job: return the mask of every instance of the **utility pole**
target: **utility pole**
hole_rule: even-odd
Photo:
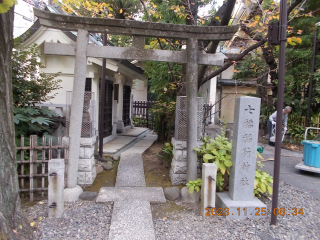
[[[276,225],[278,212],[275,215],[275,209],[278,208],[279,183],[280,173],[280,164],[281,148],[282,140],[281,142],[282,134],[282,116],[284,97],[284,85],[285,69],[286,47],[286,41],[287,19],[287,0],[281,0],[280,7],[280,14],[279,33],[280,47],[279,66],[278,83],[277,102],[276,139],[275,151],[274,160],[275,158],[274,165],[274,171],[273,178],[274,176],[273,189],[272,201],[271,218],[271,225]]]

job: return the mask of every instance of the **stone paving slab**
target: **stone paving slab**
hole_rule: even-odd
[[[144,171],[143,167],[143,163],[142,154],[140,153],[134,154],[130,154],[130,152],[126,154],[122,153],[118,168],[115,187],[146,187]],[[127,150],[130,151],[131,149]]]
[[[121,152],[121,157],[125,155],[132,154],[138,154],[142,155],[149,147],[148,146],[146,147],[147,146],[141,147],[135,147],[135,146],[127,150],[122,153]]]
[[[166,199],[164,195],[163,188],[161,187],[126,187],[104,187],[100,189],[99,194],[95,202],[104,203],[102,202],[119,201],[135,200],[144,201],[148,201],[151,203],[166,203]]]
[[[126,137],[120,136],[113,140],[105,144],[104,143],[103,149],[103,153],[114,153],[118,152],[118,151],[126,146],[135,140],[136,140],[136,137]]]
[[[111,224],[109,234],[109,240],[151,240],[155,239],[155,233],[153,224],[150,204],[148,201],[130,200],[124,201],[118,201],[114,203]]]
[[[136,137],[143,133],[144,132],[148,131],[149,130],[148,128],[134,127],[134,128],[129,130],[124,133],[118,134],[120,136],[131,136]]]

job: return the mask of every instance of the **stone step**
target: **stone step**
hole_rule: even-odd
[[[159,187],[108,187],[104,187],[100,189],[99,194],[96,200],[96,202],[101,203],[113,201],[115,202],[118,201],[136,200],[143,201],[148,201],[151,203],[166,203],[166,199],[164,195],[163,188]]]
[[[120,136],[128,136],[137,137],[143,133],[149,130],[150,129],[146,128],[134,127],[134,128],[129,130],[124,133],[118,134]]]
[[[155,239],[155,233],[153,224],[150,204],[148,201],[130,200],[123,201],[117,201],[114,203],[111,224],[109,234],[109,239],[116,240],[151,240]]]
[[[127,146],[128,145],[137,139],[136,137],[128,137],[120,136],[115,139],[105,144],[104,143],[103,149],[103,153],[108,154],[112,154],[116,153]]]
[[[138,153],[134,154],[129,153],[125,154],[122,153],[118,168],[115,187],[146,187],[144,171],[143,167],[143,163],[142,154]]]

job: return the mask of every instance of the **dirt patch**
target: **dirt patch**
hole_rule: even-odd
[[[169,174],[170,170],[170,166],[169,162],[165,159],[156,154],[165,155],[161,150],[163,145],[159,143],[155,143],[143,154],[143,158],[145,177],[147,187],[164,187],[162,188],[172,187],[172,186]],[[179,213],[184,212],[189,212],[195,210],[192,208],[199,208],[200,204],[191,204],[183,203],[178,201],[174,202],[166,200],[168,202],[161,204],[151,204],[152,214],[153,218],[158,219],[168,219],[166,218],[175,219],[179,219]],[[178,186],[174,186],[180,189],[186,185],[180,185]]]
[[[91,191],[99,193],[101,187],[115,187],[116,178],[119,161],[113,161],[113,169],[109,171],[104,171],[101,173],[97,174],[97,176],[95,180],[91,186],[83,188],[83,191]]]
[[[170,165],[166,159],[162,158],[156,154],[164,155],[160,153],[163,146],[163,145],[159,143],[154,143],[143,155],[143,160],[144,168],[146,183],[147,187],[172,187],[169,175],[170,167]]]

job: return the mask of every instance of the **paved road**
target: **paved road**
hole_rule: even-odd
[[[298,188],[307,194],[315,198],[320,200],[320,179],[319,174],[310,172],[304,172],[302,173],[294,167],[302,161],[303,157],[303,152],[297,152],[284,149],[281,149],[280,175],[280,180],[286,183]],[[269,158],[274,160],[274,147],[266,145],[262,154],[262,155],[265,160]],[[274,161],[263,161],[264,167],[263,169],[268,170],[269,174],[273,175],[274,165]],[[259,144],[263,146],[265,144]]]

